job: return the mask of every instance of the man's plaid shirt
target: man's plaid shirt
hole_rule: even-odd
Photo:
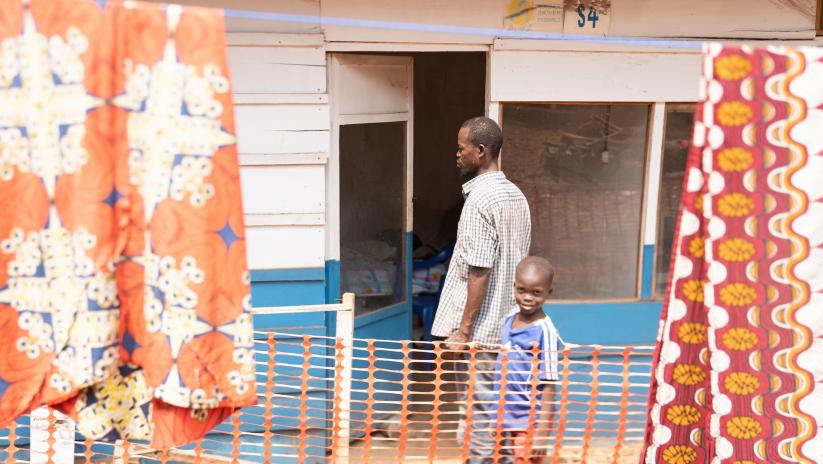
[[[523,193],[498,170],[478,176],[463,185],[463,193],[466,199],[459,222],[456,245],[440,300],[432,330],[434,336],[447,337],[458,331],[467,298],[467,283],[470,266],[491,269],[490,280],[487,295],[474,323],[470,340],[483,345],[499,345],[503,321],[515,304],[513,286],[516,266],[527,256],[530,248],[531,226],[529,206]]]

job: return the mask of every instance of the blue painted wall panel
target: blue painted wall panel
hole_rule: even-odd
[[[252,306],[257,307],[290,306],[299,305],[324,304],[326,288],[325,269],[300,269],[298,270],[274,270],[252,271]],[[277,328],[282,332],[290,331],[301,334],[324,335],[328,320],[327,315],[323,313],[302,313],[285,315],[256,315],[254,321],[256,330],[266,328]],[[299,328],[322,328],[307,332]],[[292,329],[285,330],[286,326]]]
[[[252,302],[255,307],[272,306],[284,306],[314,304],[325,304],[325,284],[323,280],[317,281],[298,281],[276,282],[254,282],[252,285]]]
[[[297,437],[283,437],[299,427],[301,376],[304,350],[299,335],[325,336],[334,331],[333,313],[319,312],[270,315],[256,315],[254,321],[257,343],[256,356],[260,394],[265,394],[266,375],[268,360],[265,332],[271,331],[298,335],[298,337],[276,336],[276,349],[275,388],[273,399],[272,431],[279,435],[269,443],[272,454],[295,454],[299,445]],[[267,307],[327,304],[327,268],[309,269],[252,271],[252,306],[257,307]],[[326,438],[325,431],[329,417],[325,411],[330,409],[329,378],[332,372],[324,355],[328,355],[323,347],[313,347],[311,358],[308,407],[321,416],[309,418],[310,427],[318,427],[310,433],[311,437],[304,445],[308,455],[317,457],[315,462],[322,462]],[[207,437],[214,451],[225,455],[231,451],[230,429],[224,430],[227,424],[222,424]],[[261,434],[263,430],[263,406],[245,409],[243,419],[245,431]],[[264,443],[248,440],[254,435],[244,435],[241,450],[246,460],[261,461]],[[285,463],[298,462],[295,458],[277,457],[272,462]],[[316,345],[323,342],[315,339]]]
[[[339,302],[340,298],[340,262],[336,260],[330,260],[326,262],[324,271],[325,273],[325,304],[335,304]],[[327,336],[332,337],[336,336],[336,313],[329,313],[327,316]]]
[[[543,308],[551,318],[565,342],[580,344],[623,345],[647,345],[655,343],[660,313],[662,306],[661,302],[631,302],[627,303],[565,304],[549,304]]]
[[[641,300],[647,300],[651,299],[652,291],[653,291],[655,255],[655,249],[654,245],[644,245],[643,248],[642,262],[641,279]]]

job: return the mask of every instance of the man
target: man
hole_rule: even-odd
[[[531,232],[530,214],[527,200],[520,190],[506,178],[499,168],[498,158],[503,142],[502,132],[497,124],[489,118],[477,117],[464,122],[458,133],[457,165],[463,176],[469,179],[463,186],[463,193],[466,199],[458,225],[457,241],[431,333],[439,337],[446,337],[445,348],[454,351],[465,352],[468,343],[475,343],[482,347],[499,346],[503,321],[515,308],[513,285],[516,266],[529,252]],[[469,463],[490,463],[494,452],[495,438],[493,433],[497,404],[492,404],[495,396],[492,390],[497,353],[480,351],[476,357],[473,383],[475,394],[472,402]],[[458,440],[463,444],[465,429],[465,404],[461,403],[462,420],[458,432]],[[461,366],[467,368],[465,361]]]

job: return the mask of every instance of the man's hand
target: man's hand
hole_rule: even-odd
[[[462,352],[468,350],[469,337],[463,333],[458,331],[452,335],[445,340],[443,348],[447,351]]]
[[[491,269],[470,266],[467,283],[467,300],[461,318],[460,325],[456,332],[445,341],[445,349],[460,353],[468,350],[468,344],[470,340],[470,334],[474,326],[474,322],[486,297],[491,273]]]

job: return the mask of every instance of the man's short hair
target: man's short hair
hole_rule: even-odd
[[[495,121],[486,117],[476,117],[465,121],[460,128],[469,128],[468,139],[474,146],[484,145],[490,152],[492,158],[497,158],[503,145],[503,137],[501,129]]]

